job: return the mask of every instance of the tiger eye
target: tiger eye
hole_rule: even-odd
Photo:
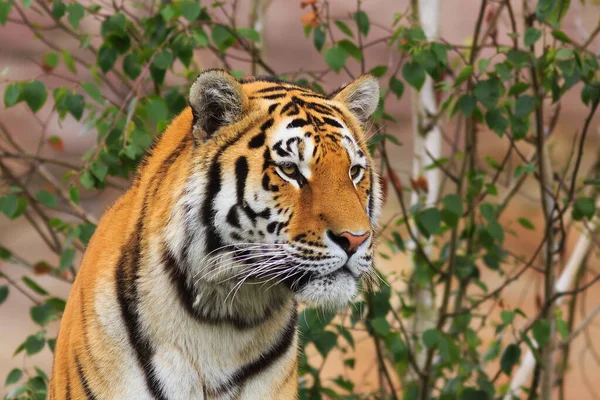
[[[352,179],[356,179],[359,175],[361,170],[361,167],[357,165],[356,165],[350,168],[350,175]]]
[[[298,169],[298,168],[295,164],[289,163],[288,164],[284,164],[279,166],[279,168],[285,175],[290,176],[290,177],[295,175],[297,173]]]

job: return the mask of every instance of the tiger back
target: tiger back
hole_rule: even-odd
[[[380,186],[362,128],[379,103],[377,80],[366,74],[328,97],[279,80],[251,78],[240,82],[222,69],[203,72],[189,90],[189,107],[176,117],[143,160],[131,188],[104,214],[90,242],[69,297],[57,339],[49,399],[296,399],[298,390],[296,309],[298,300],[312,306],[336,309],[344,307],[359,291],[361,281],[373,271],[373,233],[380,207]]]

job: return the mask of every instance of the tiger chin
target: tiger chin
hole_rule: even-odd
[[[297,355],[298,349],[297,302],[334,309],[343,307],[358,294],[359,281],[373,270],[373,234],[380,207],[380,189],[375,167],[367,149],[363,126],[379,104],[378,81],[367,74],[328,96],[272,78],[250,78],[239,81],[223,70],[209,70],[200,75],[189,91],[189,107],[176,117],[145,157],[129,190],[104,214],[89,245],[69,297],[57,339],[49,399],[296,399],[298,395]]]

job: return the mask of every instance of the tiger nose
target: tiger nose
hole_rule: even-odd
[[[370,232],[366,232],[362,234],[354,234],[346,231],[339,234],[334,233],[333,231],[329,230],[328,233],[329,238],[333,241],[339,246],[349,255],[355,253],[359,246],[365,242],[370,236]]]

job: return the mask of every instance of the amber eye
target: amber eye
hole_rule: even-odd
[[[353,180],[357,179],[360,174],[362,167],[358,165],[357,165],[350,167],[350,175]]]
[[[298,166],[292,163],[285,163],[278,166],[281,171],[286,175],[290,177],[294,177],[298,172]]]

